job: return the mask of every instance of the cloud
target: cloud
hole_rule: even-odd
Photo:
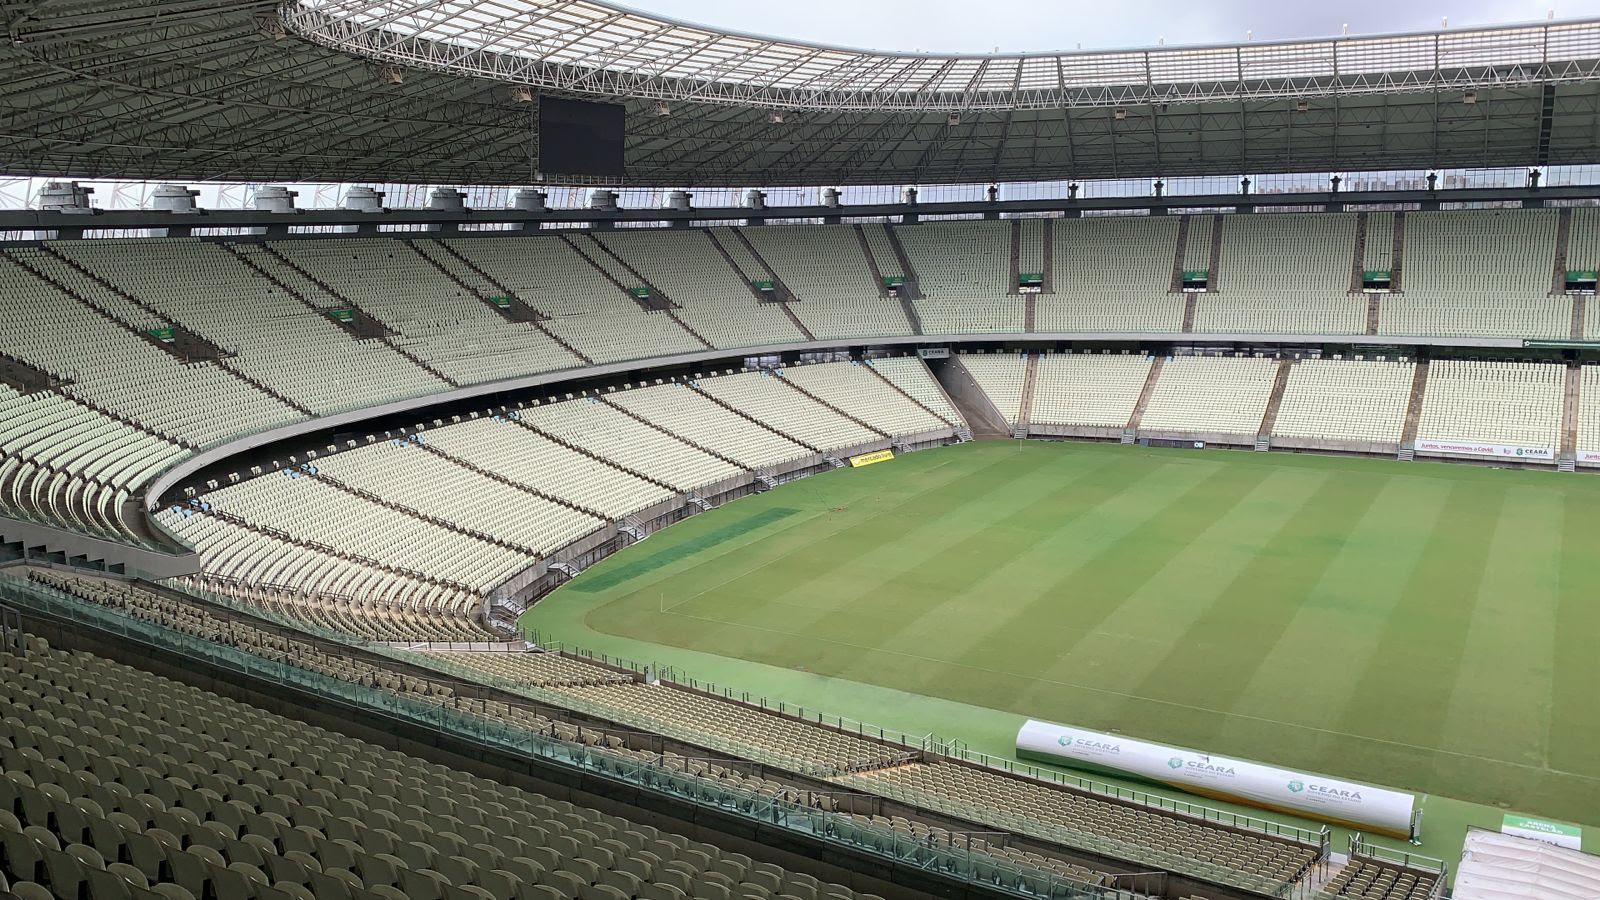
[[[1256,40],[1331,36],[1348,23],[1352,34],[1433,29],[1447,14],[1453,27],[1545,19],[1549,0],[1401,0],[1347,0],[1343,3],[1291,2],[1264,3],[1259,0],[1118,0],[1114,4],[1058,0],[813,0],[802,3],[752,2],[748,0],[630,0],[633,7],[689,21],[762,34],[873,49],[984,52],[998,48],[1003,51],[1095,49],[1154,45],[1160,37],[1170,44],[1242,41],[1250,31]],[[1566,1],[1556,8],[1560,17],[1600,16],[1600,0]]]

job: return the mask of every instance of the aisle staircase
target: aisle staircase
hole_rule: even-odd
[[[1420,418],[1425,396],[1429,372],[1429,364],[1427,360],[1418,360],[1415,366],[1413,380],[1403,427],[1398,458],[1404,461],[1414,460],[1414,451]]]
[[[1578,432],[1581,413],[1581,365],[1569,362],[1565,372],[1561,434],[1561,442],[1558,457],[1558,470],[1566,472],[1576,472],[1576,467]]]
[[[1291,373],[1294,360],[1286,359],[1279,360],[1273,387],[1269,396],[1253,448],[1260,453],[1270,449],[1272,434]]]
[[[1013,429],[1013,437],[1020,439],[1028,436],[1038,375],[1039,353],[1026,353],[1026,362],[1019,406],[1018,419]]]
[[[1552,285],[1550,291],[1550,296],[1566,295],[1566,279],[1573,211],[1572,207],[1562,207],[1559,212],[1553,259]]]
[[[1165,362],[1165,358],[1158,357],[1153,362],[1135,406],[1124,431],[1122,443],[1133,443],[1142,422],[1142,418],[1147,409]]]
[[[1368,212],[1358,212],[1356,217],[1350,275],[1349,293],[1354,295],[1363,293],[1365,276],[1365,250],[1369,219]],[[1369,330],[1368,334],[1375,333]]]

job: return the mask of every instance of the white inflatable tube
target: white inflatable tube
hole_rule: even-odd
[[[1300,815],[1312,819],[1404,838],[1412,838],[1415,797],[1411,794],[1182,749],[1083,729],[1030,720],[1021,727],[1016,740],[1018,756],[1052,763],[1154,781],[1202,795]]]

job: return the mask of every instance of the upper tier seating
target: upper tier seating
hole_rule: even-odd
[[[741,347],[800,341],[804,338],[776,304],[757,302],[748,283],[728,265],[704,231],[634,229],[595,234],[598,240],[618,254],[680,307],[676,314],[717,347]]]
[[[490,381],[706,349],[689,329],[722,347],[796,341],[801,333],[781,308],[757,301],[746,282],[767,276],[743,240],[748,237],[798,299],[790,309],[822,339],[858,342],[911,330],[900,303],[881,296],[853,225],[712,229],[736,265],[731,267],[705,230],[546,231],[520,235],[301,238],[268,242],[230,239],[61,240],[0,250],[0,305],[10,326],[0,341],[0,363],[42,372],[43,383],[9,383],[0,401],[26,417],[0,433],[0,513],[124,541],[163,546],[137,513],[143,487],[187,454],[277,426]],[[1378,298],[1380,335],[1569,338],[1574,298],[1549,295],[1558,209],[1407,212],[1403,292]],[[1218,291],[1195,296],[1196,332],[1364,332],[1362,298],[1343,295],[1354,218],[1347,214],[1224,216]],[[1035,296],[1037,332],[1175,333],[1181,326],[1186,297],[1168,292],[1180,216],[1092,216],[1051,220],[1053,293]],[[916,304],[928,333],[1020,328],[1024,303],[1007,284],[1010,222],[946,222],[893,226],[928,296]],[[1600,266],[1600,213],[1573,209],[1569,267]],[[1392,268],[1393,213],[1368,213],[1363,267]],[[833,436],[789,434],[803,444],[836,449],[877,439],[870,430],[829,421]],[[648,312],[612,280],[638,277],[672,298],[675,312]],[[507,321],[483,298],[505,292],[553,319],[543,324]],[[1208,262],[1213,216],[1192,216],[1185,264]],[[346,330],[329,319],[333,310],[356,305],[392,333]],[[1026,265],[1045,267],[1043,219],[1021,221]],[[862,228],[880,266],[899,265],[884,226]],[[1590,300],[1584,336],[1600,340],[1600,308]],[[170,327],[182,334],[172,344],[148,333]]]
[[[579,361],[542,332],[524,325],[511,326],[474,292],[450,279],[406,240],[378,239],[353,239],[337,241],[311,240],[276,242],[272,249],[328,285],[395,331],[394,344],[425,360],[460,383],[473,383],[573,366]]]
[[[192,239],[162,239],[158,240],[60,241],[49,244],[52,250],[74,260],[165,315],[235,354],[228,365],[270,386],[315,413],[325,414],[438,390],[439,383],[380,341],[353,341],[339,327],[254,270],[221,245]],[[253,260],[264,258],[257,247],[251,246]]]
[[[1368,443],[1398,443],[1401,439],[1416,366],[1409,361],[1380,362],[1374,361],[1306,359],[1293,364],[1273,429],[1274,436],[1317,438]]]
[[[1224,234],[1217,291],[1201,294],[1196,301],[1195,332],[1200,333],[1287,334],[1365,334],[1367,299],[1349,294],[1351,256],[1354,245],[1356,216],[1352,214],[1258,214],[1225,216],[1223,220]],[[1190,247],[1194,249],[1195,234],[1191,230]]]
[[[1149,374],[1153,361],[1150,357],[1138,355],[1082,354],[1047,353],[1041,355],[1038,362],[1032,408],[1029,420],[1032,424],[1124,428],[1130,420]]]
[[[0,333],[0,351],[72,381],[61,392],[114,411],[152,433],[199,446],[212,445],[237,434],[263,430],[301,417],[297,411],[212,363],[184,363],[140,337],[146,330],[161,327],[163,322],[137,306],[108,292],[42,249],[22,247],[0,255],[0,303],[6,311],[6,326]],[[73,294],[30,272],[32,268],[64,283]]]
[[[1495,210],[1491,211],[1416,212],[1406,213],[1403,294],[1383,296],[1379,333],[1387,335],[1436,336],[1484,336],[1518,338],[1568,338],[1571,332],[1571,299],[1565,296],[1549,297],[1557,216],[1556,210]]]
[[[616,287],[559,236],[551,234],[532,237],[487,237],[447,240],[445,244],[539,311],[553,318],[545,325],[594,362],[633,360],[705,349],[694,338],[662,313],[644,313],[635,301]]]
[[[1488,362],[1473,360],[1444,359],[1432,361],[1417,434],[1418,441],[1468,442],[1556,451],[1560,444],[1565,368],[1554,364]]]
[[[1054,223],[1053,274],[1054,294],[1037,297],[1036,332],[1179,332],[1182,326],[1184,297],[1168,293],[1179,222],[1178,217],[1102,216],[1060,220]]]
[[[1257,435],[1276,376],[1278,361],[1264,358],[1179,356],[1166,360],[1141,422],[1140,430],[1216,433],[1236,435]]]
[[[799,299],[795,311],[819,340],[866,333],[883,336],[912,334],[911,326],[898,302],[880,295],[854,229],[848,226],[804,226],[747,228],[743,232],[757,250]]]
[[[895,232],[914,266],[924,298],[915,302],[925,333],[960,333],[1023,332],[1023,303],[1009,284],[1010,222],[939,222],[895,227]]]
[[[980,389],[986,394],[1009,425],[1014,426],[1022,419],[1021,402],[1027,362],[1026,355],[1019,353],[964,353],[959,356],[960,363],[966,368]]]
[[[182,457],[182,449],[168,440],[129,427],[57,393],[43,392],[23,395],[7,385],[0,385],[0,512],[13,517],[59,525],[97,536],[148,544],[154,542],[132,497],[140,485]]]
[[[1,689],[8,712],[0,729],[8,773],[0,823],[11,888],[29,896],[158,898],[168,899],[348,897],[352,900],[621,898],[718,900],[785,895],[816,900],[865,896],[658,829],[504,785],[279,716],[91,655],[62,653],[31,637],[29,655],[0,654],[9,675]]]

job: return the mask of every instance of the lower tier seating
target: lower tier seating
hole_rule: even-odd
[[[1166,360],[1141,423],[1142,430],[1219,433],[1237,435],[1256,435],[1260,427],[1276,376],[1277,361],[1263,358],[1178,356]]]
[[[1009,425],[1014,426],[1024,418],[1021,406],[1023,386],[1027,364],[1027,355],[1019,353],[962,353],[958,358],[982,391],[986,394]]]
[[[1398,443],[1401,438],[1416,365],[1409,361],[1382,362],[1378,361],[1308,359],[1293,363],[1272,432],[1274,436],[1327,439],[1368,443]]]
[[[1436,895],[1440,876],[1397,867],[1372,860],[1353,858],[1318,895],[1318,900],[1333,900],[1337,898],[1351,898],[1355,900],[1428,900]]]
[[[462,678],[529,693],[546,705],[540,713],[503,701],[464,696],[443,683],[406,674],[386,664],[357,659],[328,644],[220,611],[206,603],[123,582],[30,568],[28,578],[39,585],[134,618],[334,678],[433,703],[566,740],[649,757],[649,763],[721,779],[749,789],[826,809],[836,808],[830,795],[803,791],[750,774],[736,765],[667,755],[631,745],[632,737],[564,722],[548,704],[563,705],[637,729],[672,735],[701,746],[721,745],[737,755],[796,771],[814,767],[818,775],[832,772],[847,790],[881,791],[934,810],[955,810],[969,819],[975,802],[995,826],[1015,828],[1017,816],[1029,817],[1052,831],[1077,836],[1074,841],[1161,865],[1184,859],[1243,878],[1270,881],[1303,868],[1312,848],[970,766],[951,763],[900,764],[852,774],[848,770],[900,761],[896,747],[728,700],[717,695],[634,681],[630,674],[571,656],[542,652],[389,652],[399,659]],[[1051,857],[1003,852],[996,845],[982,852],[1077,878],[1089,877]]]
[[[1504,363],[1469,360],[1442,359],[1432,361],[1418,429],[1418,441],[1465,442],[1520,448],[1539,448],[1553,452],[1560,444],[1565,370],[1563,366],[1531,363]]]
[[[1581,368],[1579,390],[1579,416],[1576,446],[1581,464],[1600,466],[1600,366],[1588,365]]]
[[[901,765],[843,777],[845,782],[871,789],[875,783],[897,791],[893,794],[938,809],[957,811],[999,824],[1030,823],[1045,831],[1056,830],[1072,833],[1092,843],[1097,837],[1118,846],[1129,845],[1160,853],[1171,853],[1196,862],[1256,877],[1266,884],[1278,885],[1297,880],[1316,857],[1310,848],[1222,828],[1200,826],[1192,821],[1141,808],[1110,803],[994,771],[952,763]]]
[[[0,838],[9,888],[24,897],[201,898],[479,900],[586,898],[664,900],[791,896],[810,899],[866,896],[656,828],[500,784],[275,715],[88,654],[64,654],[31,637],[27,654],[0,653],[8,676],[0,686],[0,753],[7,771],[0,785]]]
[[[1128,424],[1150,372],[1153,359],[1142,355],[1076,354],[1049,353],[1039,356],[1030,420],[1032,424],[1122,428]]]

